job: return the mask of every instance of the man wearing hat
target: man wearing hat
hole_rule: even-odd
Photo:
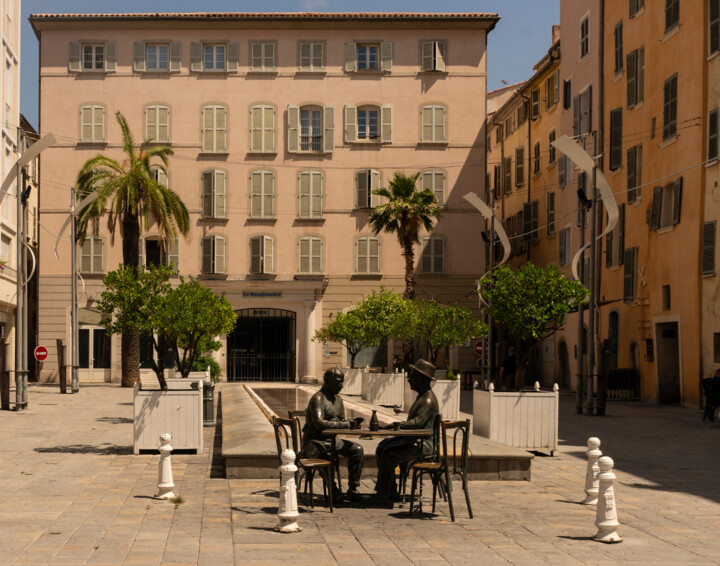
[[[434,365],[420,358],[416,363],[410,365],[411,369],[408,379],[411,389],[417,392],[417,398],[409,410],[407,420],[398,424],[400,429],[431,429],[439,412],[439,403],[431,387],[436,369]],[[421,456],[417,439],[409,437],[393,437],[384,440],[377,446],[376,453],[378,472],[375,490],[380,495],[395,500],[399,498],[396,480],[395,469],[399,464],[420,458]],[[428,456],[434,452],[433,438],[422,439],[422,456]]]

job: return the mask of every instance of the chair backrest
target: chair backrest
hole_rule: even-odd
[[[285,449],[292,449],[297,457],[299,440],[298,436],[299,424],[298,418],[289,419],[273,416],[273,426],[274,430],[279,463],[282,464],[281,455]]]
[[[463,472],[467,471],[467,463],[470,421],[467,419],[463,421],[441,421],[440,428],[440,434],[442,442],[442,457],[444,464],[451,474]],[[452,432],[452,452],[448,452],[448,432]]]
[[[440,457],[440,440],[442,420],[442,416],[439,412],[435,417],[433,421],[432,428],[432,434],[431,438],[433,449],[433,453],[429,456],[427,456],[423,459],[431,461],[438,462]]]

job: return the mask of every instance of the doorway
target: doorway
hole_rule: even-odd
[[[296,313],[288,310],[269,308],[253,308],[236,311],[238,316],[235,329],[227,338],[228,366],[228,381],[295,381],[296,373],[296,354],[295,347],[296,325]]]
[[[680,384],[679,331],[677,322],[656,323],[655,332],[655,345],[658,388],[658,402],[670,404],[680,403],[681,399]]]
[[[569,353],[566,342],[562,339],[558,345],[558,384],[561,389],[568,389],[570,386],[570,376]]]
[[[79,339],[78,346],[79,364],[78,377],[80,381],[102,383],[110,381],[111,343],[110,337],[104,328],[96,327],[85,327],[79,328]]]

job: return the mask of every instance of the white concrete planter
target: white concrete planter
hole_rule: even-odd
[[[473,390],[473,433],[510,446],[526,449],[548,450],[553,454],[558,448],[558,387],[556,383],[551,391],[496,392],[491,383],[490,390]],[[535,387],[539,389],[537,382]]]
[[[172,435],[172,449],[196,450],[197,454],[203,451],[203,420],[202,403],[203,385],[202,381],[187,379],[167,379],[168,391],[163,391],[156,387],[142,389],[140,383],[136,383],[134,387],[134,453],[138,454],[142,450],[158,450],[160,443],[159,439],[161,434],[168,433]],[[198,383],[197,389],[192,388],[193,383]]]
[[[378,373],[364,372],[362,376],[362,399],[370,403],[378,405],[394,406],[398,406],[402,407],[404,402],[404,373]]]
[[[366,368],[341,368],[344,373],[345,377],[344,385],[342,391],[342,395],[362,395],[362,383],[363,375],[368,372]]]
[[[431,383],[431,388],[438,399],[441,417],[445,420],[459,420],[460,398],[460,380],[451,380],[439,379]],[[404,388],[404,411],[407,413],[418,395],[413,391],[406,380]]]

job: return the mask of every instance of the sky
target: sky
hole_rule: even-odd
[[[559,23],[559,0],[449,0],[441,5],[435,0],[365,0],[359,8],[358,3],[347,0],[276,0],[250,1],[228,0],[131,0],[21,0],[22,8],[21,49],[21,111],[33,126],[37,129],[38,42],[27,18],[31,13],[116,13],[139,12],[341,12],[496,12],[501,18],[488,38],[488,87],[490,91],[525,80],[533,75],[532,67],[550,48],[552,25]]]

